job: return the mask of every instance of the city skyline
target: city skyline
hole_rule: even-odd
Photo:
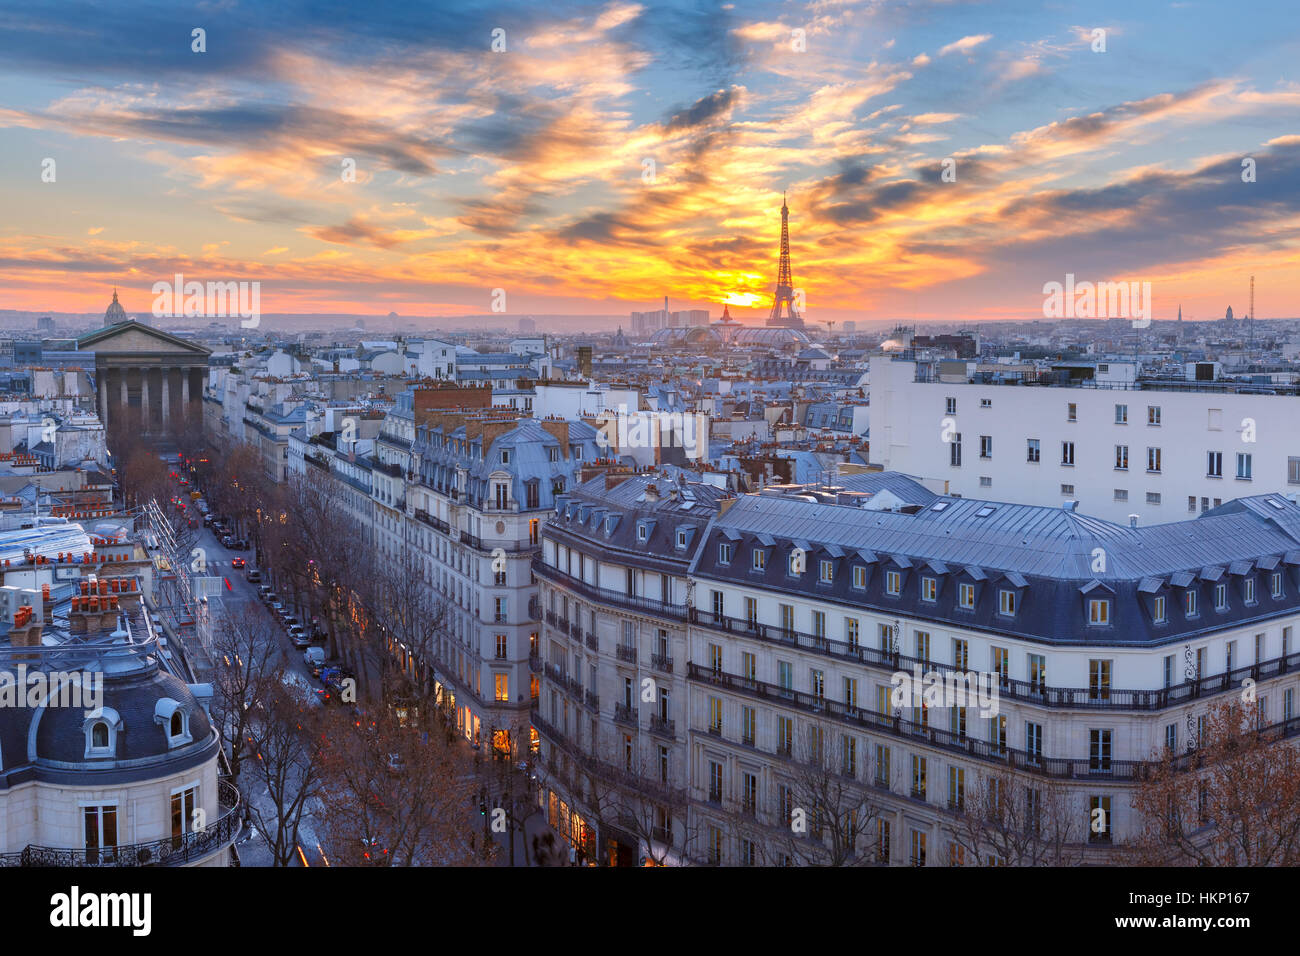
[[[0,231],[0,307],[22,311],[98,312],[116,284],[133,314],[148,311],[153,284],[179,273],[203,281],[260,281],[266,313],[443,316],[481,313],[508,325],[527,314],[622,315],[663,299],[760,325],[773,302],[783,190],[788,192],[794,285],[804,293],[807,322],[1028,320],[1042,308],[1044,284],[1066,278],[1152,283],[1155,318],[1214,318],[1247,312],[1247,277],[1255,274],[1260,317],[1299,315],[1295,245],[1300,139],[1286,124],[1300,102],[1283,4],[1269,4],[1251,19],[1196,3],[1135,12],[1127,6],[831,3],[695,7],[615,3],[468,12],[334,9],[325,17],[294,5],[270,15],[219,2],[181,11],[142,2],[126,17],[86,3],[75,36],[65,30],[66,15],[11,9],[0,30],[8,92],[0,100],[0,193],[10,214]],[[505,310],[492,314],[494,291],[505,290]]]

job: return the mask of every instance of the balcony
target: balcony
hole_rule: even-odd
[[[639,774],[598,759],[585,752],[572,741],[542,718],[537,710],[532,710],[531,722],[541,736],[552,746],[564,752],[570,760],[588,774],[613,782],[633,792],[648,793],[670,806],[684,806],[688,800],[688,793],[685,788],[671,786],[652,777]]]
[[[462,544],[468,545],[480,550],[484,548],[481,538],[466,531],[459,532],[459,539]]]
[[[598,713],[600,709],[600,696],[590,691],[584,691],[584,702],[587,707]]]
[[[651,658],[651,667],[660,671],[671,674],[673,671],[673,659],[669,656],[657,654],[653,654]]]
[[[226,780],[218,780],[219,818],[199,831],[147,842],[94,849],[29,845],[20,851],[0,854],[0,867],[98,867],[179,866],[200,862],[232,844],[242,830],[242,814],[239,791]]]
[[[559,569],[546,565],[538,556],[533,562],[533,571],[540,578],[559,585],[592,601],[621,606],[650,613],[656,616],[681,620],[686,619],[686,610],[684,606],[666,604],[660,601],[595,586],[567,574]]]
[[[583,637],[583,630],[580,623],[576,621],[570,622],[569,631],[570,636],[580,641]]]
[[[675,739],[675,722],[674,720],[656,716],[651,716],[649,727],[651,733],[666,737],[671,739]]]
[[[585,635],[585,644],[588,649],[594,652],[598,652],[599,648],[597,636],[591,632],[587,632]]]
[[[544,669],[541,659],[535,652],[529,655],[528,663],[530,671],[533,673],[542,673]]]
[[[1205,696],[1239,690],[1242,680],[1249,678],[1257,682],[1300,670],[1300,651],[1289,655],[1154,690],[1109,688],[1105,697],[1098,689],[1051,687],[1040,681],[998,679],[999,695],[1041,706],[1063,709],[1157,711],[1181,705]],[[943,677],[968,672],[950,665],[866,647],[860,644],[831,640],[823,635],[810,634],[763,623],[690,609],[689,619],[694,625],[724,634],[749,638],[782,647],[796,647],[835,659],[851,661],[891,673],[919,668],[923,674],[933,671]]]
[[[445,534],[449,532],[450,528],[447,522],[431,515],[426,511],[422,509],[416,509],[414,515],[416,519]]]
[[[633,646],[619,644],[616,649],[616,655],[618,660],[634,664],[637,660],[637,648]]]
[[[630,706],[620,704],[615,706],[614,711],[614,718],[615,722],[633,727],[638,727],[638,720],[635,712]]]

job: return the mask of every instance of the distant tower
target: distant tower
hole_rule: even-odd
[[[779,271],[773,305],[766,325],[770,327],[783,327],[803,330],[804,326],[803,319],[795,309],[789,246],[788,219],[789,211],[783,194]],[[785,315],[781,314],[785,305]]]
[[[1250,300],[1249,313],[1247,317],[1248,341],[1248,346],[1253,349],[1253,331],[1255,316],[1254,291],[1255,280],[1252,274],[1250,281]]]
[[[118,295],[116,289],[114,289],[112,301],[106,310],[104,317],[104,326],[107,327],[123,322],[128,321],[128,317],[118,299]]]

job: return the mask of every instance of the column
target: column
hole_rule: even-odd
[[[151,421],[149,395],[148,374],[149,369],[146,367],[140,367],[141,381],[141,430],[143,434],[147,434],[150,429]]]
[[[182,396],[182,416],[185,428],[189,428],[194,419],[191,404],[190,381],[193,369],[189,365],[181,368]]]
[[[99,372],[100,411],[101,423],[106,433],[108,426],[108,383],[107,381],[108,371],[106,367]]]
[[[161,404],[162,420],[161,429],[163,433],[169,433],[171,430],[171,423],[169,413],[170,398],[169,397],[169,378],[170,369],[165,366],[160,370],[161,384]]]
[[[128,382],[129,368],[123,367],[118,370],[120,377],[120,406],[124,413],[124,415],[129,405]]]

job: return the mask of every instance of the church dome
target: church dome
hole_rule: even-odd
[[[112,301],[106,310],[104,317],[104,324],[106,327],[130,320],[120,302],[115,288],[113,295]]]

